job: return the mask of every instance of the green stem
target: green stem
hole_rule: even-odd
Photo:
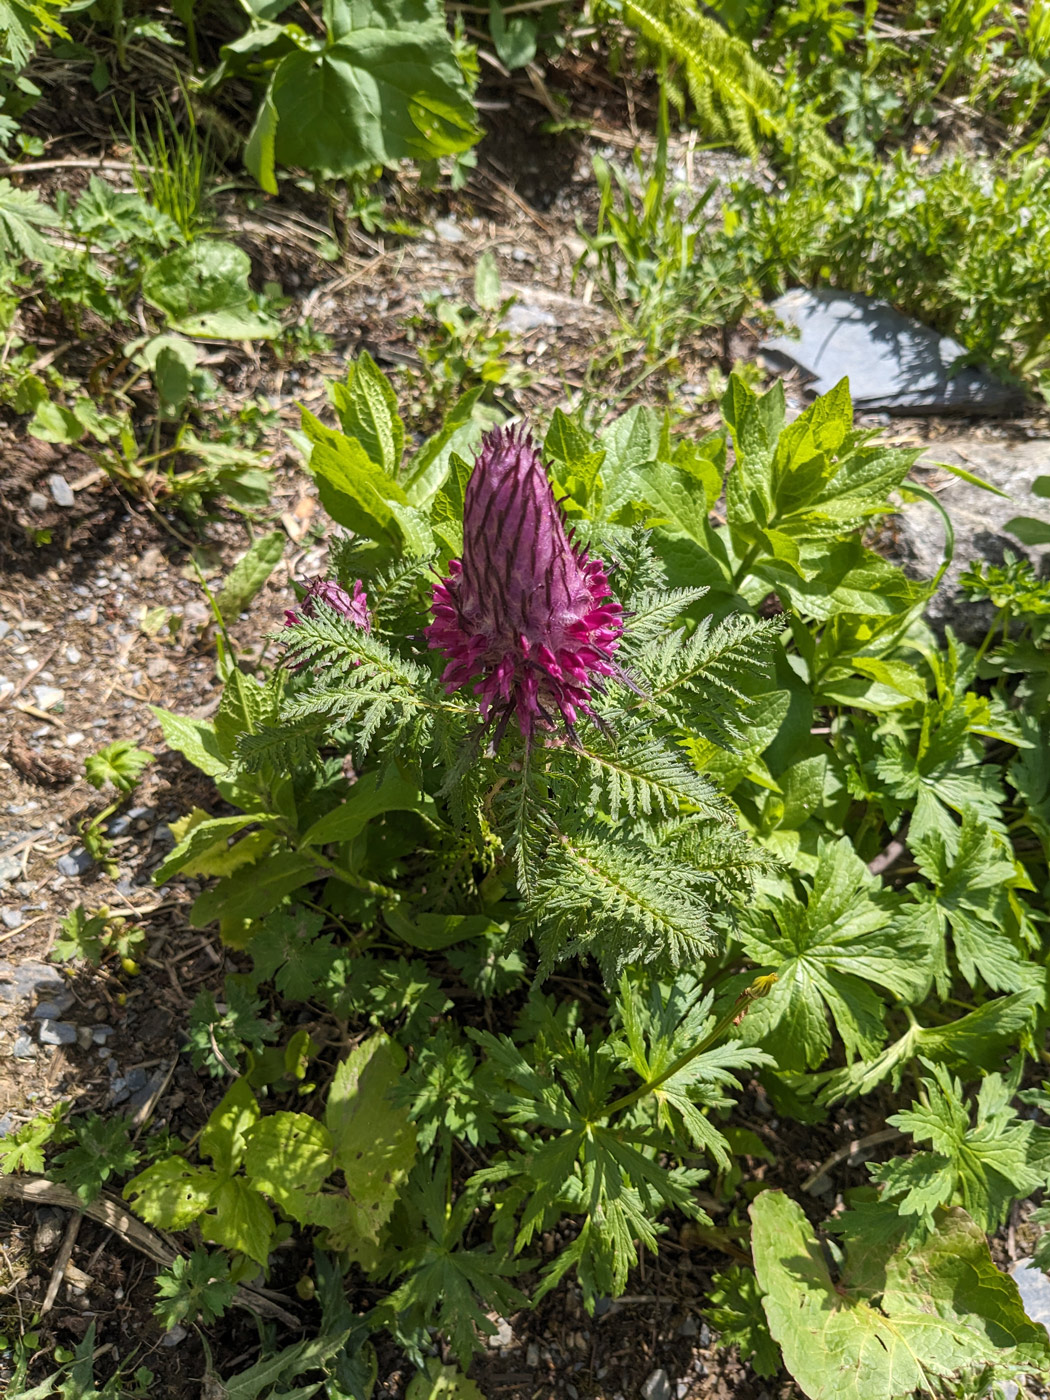
[[[643,1098],[654,1092],[717,1042],[727,1030],[739,1022],[752,1002],[768,994],[776,979],[775,975],[758,978],[738,996],[732,1007],[716,1024],[709,1034],[677,1058],[665,1071],[607,1106],[599,1116],[599,1122],[629,1108]]]
[[[738,589],[749,572],[751,567],[760,551],[760,546],[755,544],[746,554],[731,579],[731,586],[734,590]]]

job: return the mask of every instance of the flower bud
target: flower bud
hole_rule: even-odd
[[[484,720],[497,719],[499,735],[513,713],[527,741],[539,730],[554,731],[563,726],[572,737],[578,714],[591,714],[590,697],[603,678],[620,674],[612,661],[622,630],[621,607],[612,597],[603,563],[573,543],[529,432],[513,428],[488,432],[465,492],[463,558],[451,561],[448,578],[434,586],[428,643],[448,658],[442,678],[450,693],[472,682]]]

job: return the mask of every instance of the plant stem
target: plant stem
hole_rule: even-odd
[[[728,1029],[737,1024],[752,1003],[768,994],[777,978],[773,975],[758,978],[738,996],[732,1007],[716,1024],[709,1034],[677,1058],[665,1071],[607,1106],[598,1117],[603,1120],[632,1106],[641,1099],[654,1092],[717,1042]]]
[[[760,551],[760,546],[755,544],[746,554],[731,579],[731,585],[735,590],[739,588],[749,571]]]

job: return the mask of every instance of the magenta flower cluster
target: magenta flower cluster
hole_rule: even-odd
[[[314,600],[319,599],[334,611],[348,618],[360,629],[366,632],[371,632],[371,621],[369,616],[367,596],[361,580],[355,580],[352,594],[335,581],[314,578],[309,584],[298,609],[285,609],[285,627],[297,626],[303,618],[315,617]]]
[[[514,714],[527,741],[539,731],[554,731],[564,726],[571,735],[579,714],[591,714],[591,696],[605,678],[620,674],[613,660],[623,628],[621,605],[612,597],[604,565],[573,542],[530,434],[519,427],[488,432],[465,492],[463,558],[449,564],[449,576],[434,586],[428,644],[448,659],[441,679],[450,693],[473,683],[484,721],[496,720],[498,736]]]

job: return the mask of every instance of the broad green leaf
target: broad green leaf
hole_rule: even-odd
[[[347,27],[340,26],[341,39],[322,48],[297,49],[279,60],[267,96],[273,114],[266,117],[268,130],[274,123],[273,146],[276,161],[334,179],[346,178],[374,165],[392,166],[405,159],[424,161],[468,149],[478,138],[473,107],[442,15],[437,7],[419,0],[360,1],[346,8]]]
[[[411,505],[424,510],[445,484],[453,456],[472,457],[480,443],[482,428],[473,415],[474,407],[484,391],[484,386],[480,386],[462,395],[447,413],[439,430],[425,442],[408,464],[405,483],[406,496]],[[473,465],[464,461],[468,478]]]
[[[334,1168],[332,1137],[323,1124],[309,1114],[280,1111],[262,1118],[247,1131],[244,1161],[245,1171],[253,1187],[270,1196],[283,1210],[298,1217],[305,1196],[318,1192]]]
[[[536,56],[538,32],[536,22],[527,15],[513,15],[509,20],[505,17],[501,0],[490,0],[489,17],[489,29],[499,60],[510,70],[526,67]]]
[[[273,338],[281,329],[276,319],[253,309],[250,287],[251,264],[248,255],[234,244],[218,240],[198,239],[187,246],[173,251],[148,267],[143,278],[143,297],[166,314],[173,328],[193,337],[231,340]]]
[[[204,927],[213,921],[231,918],[242,920],[258,919],[279,905],[284,897],[318,876],[318,862],[296,852],[282,852],[265,858],[261,864],[243,867],[200,895],[190,911],[190,922],[193,927]]]
[[[454,1367],[442,1365],[440,1359],[436,1357],[427,1360],[425,1369],[418,1371],[408,1385],[405,1394],[405,1400],[486,1400],[477,1385]],[[499,0],[493,0],[495,6]]]
[[[256,540],[232,568],[215,599],[216,606],[226,622],[235,620],[249,605],[264,585],[282,557],[285,540],[283,531],[275,531]]]
[[[216,1173],[208,1169],[193,1166],[180,1156],[172,1156],[160,1160],[133,1178],[124,1186],[123,1197],[133,1203],[137,1213],[148,1223],[167,1230],[181,1230],[186,1228],[206,1210],[220,1179]]]
[[[414,811],[436,820],[436,809],[433,799],[422,793],[415,783],[402,778],[392,769],[384,774],[372,772],[359,779],[354,785],[343,803],[317,820],[300,839],[301,847],[315,847],[354,840],[374,817],[390,811]]]
[[[892,907],[846,838],[820,847],[818,868],[804,904],[793,897],[765,896],[739,933],[745,949],[763,974],[775,974],[778,979],[767,996],[750,1008],[741,1028],[742,1039],[771,1051],[781,1070],[801,1070],[819,1065],[831,1048],[830,1017],[842,1038],[849,1057],[869,1058],[877,1052],[884,1037],[884,1002],[876,988],[911,1001],[922,996],[930,980],[930,950],[921,929],[895,924]]]
[[[191,874],[210,873],[201,871],[200,862],[218,847],[225,853],[229,837],[238,833],[247,825],[266,820],[266,813],[259,812],[228,817],[206,819],[194,825],[178,843],[154,874],[154,882],[161,885],[174,874],[181,871]]]
[[[273,1244],[276,1227],[273,1213],[252,1183],[240,1176],[233,1176],[222,1181],[213,1195],[208,1212],[201,1216],[198,1222],[202,1238],[236,1253],[241,1253],[265,1267]]]
[[[474,289],[474,300],[482,310],[492,312],[498,310],[501,299],[501,281],[495,256],[491,249],[486,249],[479,258],[475,272]]]
[[[779,1192],[764,1191],[751,1206],[753,1256],[770,1331],[783,1350],[785,1364],[810,1400],[901,1400],[915,1392],[936,1396],[960,1373],[992,1365],[1004,1377],[1050,1366],[1050,1351],[1045,1330],[1025,1317],[1015,1283],[996,1269],[981,1231],[960,1211],[949,1212],[929,1240],[919,1248],[885,1245],[859,1251],[864,1276],[880,1278],[880,1284],[864,1289],[853,1285],[850,1260],[841,1284],[832,1279],[824,1254],[801,1208]]]
[[[390,905],[383,909],[384,919],[392,930],[410,946],[423,951],[438,951],[469,939],[478,938],[490,933],[504,931],[504,927],[485,915],[421,913],[408,916],[400,906]]]
[[[430,532],[423,514],[409,504],[402,486],[373,459],[358,440],[326,427],[304,408],[301,426],[313,445],[308,468],[318,479],[322,502],[334,519],[359,534],[417,555],[427,555],[432,547]]]
[[[354,1257],[361,1247],[375,1246],[412,1167],[416,1152],[416,1132],[405,1108],[393,1106],[390,1097],[407,1062],[403,1049],[381,1032],[358,1046],[337,1068],[328,1095],[324,1121],[330,1133],[335,1164],[343,1172],[350,1205],[347,1226],[333,1242],[333,1247],[349,1250]]]
[[[260,1118],[260,1110],[247,1079],[239,1078],[230,1088],[211,1114],[201,1134],[200,1153],[211,1159],[217,1172],[226,1175],[233,1173],[243,1161],[247,1133]]]
[[[332,398],[343,432],[360,443],[371,461],[379,466],[387,476],[396,479],[400,471],[404,442],[404,427],[397,409],[397,396],[385,375],[380,371],[367,351],[362,351],[358,359],[348,367],[346,379],[331,386]]]
[[[208,776],[214,778],[221,777],[228,769],[228,761],[223,755],[213,722],[182,716],[155,706],[150,706],[151,711],[159,722],[166,742],[170,748],[182,753],[187,760]]]

